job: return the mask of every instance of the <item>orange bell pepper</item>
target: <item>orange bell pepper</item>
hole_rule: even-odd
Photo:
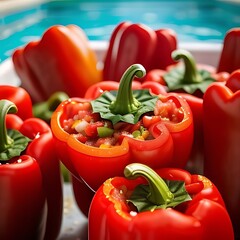
[[[34,102],[40,102],[48,99],[55,91],[62,91],[67,93],[70,97],[83,96],[87,88],[93,84],[101,80],[101,71],[97,69],[97,59],[93,51],[85,34],[82,29],[74,25],[63,26],[59,25],[51,27],[47,30],[39,41],[31,42],[26,46],[18,49],[14,52],[12,57],[15,69],[22,82],[22,87],[26,89],[29,93]]]

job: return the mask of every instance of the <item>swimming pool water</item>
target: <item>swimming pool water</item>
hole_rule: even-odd
[[[75,24],[83,28],[90,40],[107,41],[116,25],[123,21],[128,21],[145,24],[154,29],[165,28],[171,28],[176,31],[179,42],[206,42],[221,43],[226,32],[233,27],[240,26],[240,4],[214,0],[204,1],[191,0],[181,1],[174,0],[166,1],[161,0],[157,1],[110,1],[99,1],[95,0],[89,1],[54,1],[46,2],[38,6],[9,14],[0,14],[0,62],[9,57],[14,49],[29,42],[29,41],[39,39],[46,29],[53,25],[60,24],[64,25],[71,24]]]

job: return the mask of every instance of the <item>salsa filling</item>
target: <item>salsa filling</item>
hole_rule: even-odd
[[[124,122],[119,122],[113,125],[111,121],[101,118],[99,113],[94,113],[90,102],[86,102],[80,103],[73,101],[66,105],[66,114],[62,123],[62,128],[68,133],[73,135],[79,141],[87,145],[95,147],[104,148],[109,148],[115,146],[121,145],[123,138],[127,136],[141,141],[153,139],[154,138],[148,128],[153,124],[162,121],[170,121],[176,123],[180,122],[183,118],[183,114],[182,109],[177,107],[176,103],[171,99],[165,101],[158,99],[155,106],[154,111],[143,114],[142,116],[136,124],[132,124]]]

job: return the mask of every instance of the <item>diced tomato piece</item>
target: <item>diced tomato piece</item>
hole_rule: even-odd
[[[83,119],[87,121],[85,118],[86,117],[88,117],[89,116],[90,118],[91,112],[87,110],[79,110],[77,114],[78,119],[81,119],[79,120]]]
[[[114,146],[115,145],[115,141],[117,141],[112,137],[106,137],[104,138],[99,138],[96,142],[95,146],[98,147],[100,147],[101,145],[105,145]]]
[[[130,131],[133,126],[134,125],[129,123],[123,122],[119,122],[115,124],[114,127],[115,130],[123,131],[130,132]]]
[[[172,100],[174,99],[170,99],[167,101],[163,102],[159,100],[158,102],[157,100],[156,106],[154,110],[154,114],[157,116],[160,116],[162,120],[165,120],[175,122],[180,122],[182,119],[184,114],[183,113],[181,108],[177,108],[179,107],[175,104],[177,103]]]
[[[79,106],[80,105],[73,102],[71,103],[66,105],[66,112],[65,110],[67,117],[67,118],[71,118],[75,115],[78,114],[79,110],[80,110]]]
[[[139,121],[135,124],[131,125],[131,128],[129,132],[132,133],[137,130],[139,130],[141,125],[141,121]]]
[[[82,135],[84,134],[79,133],[75,135],[75,138],[79,141],[83,143],[84,143],[88,140],[87,136]]]
[[[161,121],[161,116],[156,116],[152,115],[154,116],[149,116],[145,115],[145,117],[144,115],[142,119],[143,121],[143,126],[146,128],[148,128],[152,125],[156,123]]]
[[[104,126],[104,123],[99,121],[97,121],[97,122],[89,124],[85,129],[85,132],[88,137],[97,137],[98,135],[97,128],[100,127]]]
[[[71,118],[67,120],[64,120],[63,123],[63,127],[64,131],[68,132],[70,134],[74,133],[75,131],[74,127],[73,129],[72,126],[74,122],[75,121]]]

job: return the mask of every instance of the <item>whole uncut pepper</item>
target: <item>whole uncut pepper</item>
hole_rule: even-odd
[[[15,102],[14,103],[18,109],[17,113],[15,114],[17,115],[22,119],[24,120],[33,116],[32,107],[32,101],[28,92],[23,88],[15,86],[5,85],[0,85],[0,99],[7,99],[13,102]]]
[[[153,240],[158,239],[167,240],[184,239],[210,240],[214,238],[219,239],[234,239],[233,229],[230,218],[226,209],[220,193],[211,181],[205,177],[200,175],[192,175],[185,170],[172,168],[152,169],[145,165],[137,163],[127,165],[124,171],[125,177],[116,177],[106,180],[97,191],[91,203],[89,214],[89,240],[118,240],[122,239],[131,240]]]
[[[121,77],[127,68],[133,64],[138,63],[144,66],[147,72],[151,69],[158,68],[165,69],[169,64],[173,64],[174,62],[171,57],[171,52],[176,49],[177,45],[176,35],[174,31],[170,29],[164,29],[154,30],[145,25],[141,24],[134,24],[130,22],[122,22],[115,28],[112,34],[110,39],[109,44],[104,61],[103,74],[103,80],[120,81]]]
[[[238,52],[239,52],[240,42],[240,28],[231,28],[226,34],[224,39],[223,46],[220,57],[218,65],[217,72],[221,72],[224,71],[230,73],[240,68],[240,58]]]
[[[49,28],[43,35],[41,40],[34,42],[30,42],[27,46],[18,49],[14,52],[12,57],[15,69],[21,80],[23,88],[27,90],[31,96],[33,102],[41,102],[46,100],[54,93],[58,91],[63,91],[71,97],[76,96],[82,97],[89,86],[101,80],[101,73],[97,68],[97,60],[95,54],[92,49],[86,36],[82,29],[74,25],[65,26],[57,25]]]
[[[26,219],[29,218],[29,226],[31,226],[31,210],[28,210],[23,201],[30,202],[29,209],[32,203],[38,205],[42,198],[39,197],[39,201],[31,198],[34,193],[22,194],[20,190],[22,188],[28,189],[28,185],[34,188],[35,177],[28,178],[28,164],[25,162],[26,166],[19,164],[15,164],[12,166],[11,161],[17,163],[17,159],[21,159],[23,153],[26,158],[33,158],[41,172],[41,178],[44,194],[44,198],[43,202],[47,204],[46,218],[45,220],[40,218],[41,215],[37,215],[43,225],[43,233],[39,236],[43,236],[43,239],[56,239],[60,231],[62,219],[63,198],[62,191],[62,183],[59,162],[55,152],[53,139],[50,127],[43,120],[35,118],[29,118],[23,121],[19,121],[19,117],[14,114],[10,114],[10,117],[6,116],[6,124],[9,128],[7,131],[4,123],[4,119],[8,109],[12,109],[16,111],[15,105],[11,102],[7,100],[1,100],[0,102],[2,115],[1,120],[1,146],[0,157],[2,165],[0,165],[0,170],[3,166],[5,171],[7,171],[9,162],[9,168],[14,170],[9,171],[8,176],[13,185],[17,185],[14,175],[12,175],[11,171],[16,172],[16,175],[19,175],[20,180],[25,181],[26,185],[21,186],[17,191],[14,187],[11,191],[16,191],[13,196],[16,201],[16,207],[13,209],[22,208],[18,200],[17,194],[21,200],[25,211],[19,210],[18,225],[15,232],[14,227],[11,222],[15,216],[13,211],[9,211],[13,202],[13,198],[9,203],[8,208],[4,203],[8,201],[7,196],[10,186],[2,184],[5,182],[4,177],[1,183],[2,195],[0,193],[1,199],[1,217],[0,232],[3,231],[0,235],[0,239],[42,239],[31,236],[24,229],[23,235],[19,235],[22,231],[18,232],[18,228],[28,229]],[[20,170],[24,175],[24,168],[26,168],[26,178],[20,175]],[[13,236],[8,238],[1,237],[6,235],[4,234],[11,234],[5,236]],[[4,223],[4,218],[8,218],[8,222]],[[36,192],[39,187],[40,186],[36,185]],[[2,224],[7,224],[4,229]],[[36,179],[39,177],[36,173]],[[10,233],[6,233],[8,229]]]
[[[220,190],[233,223],[236,238],[240,238],[240,213],[239,209],[240,201],[240,185],[239,181],[240,163],[239,161],[240,157],[240,150],[239,146],[240,132],[240,70],[235,70],[230,76],[230,77],[225,84],[212,84],[205,93],[203,101],[204,125],[204,151],[205,155],[204,168],[204,174],[212,180]]]
[[[8,156],[9,153],[16,151],[13,149],[19,150],[18,141],[14,140],[14,136],[21,141],[20,147],[24,147],[20,151],[28,144],[28,139],[20,135],[16,132],[10,132],[11,137],[6,133],[5,120],[7,112],[15,112],[15,106],[7,101],[0,101],[0,110],[1,115],[0,122],[1,139],[0,144],[0,211],[0,239],[43,239],[46,221],[45,194],[45,190],[43,185],[43,181],[40,168],[35,159],[27,155],[16,156],[12,155]]]
[[[149,93],[149,90],[142,89],[132,92],[131,87],[132,80],[135,76],[142,77],[146,71],[141,65],[136,64],[127,69],[121,80],[118,91],[106,92],[99,98],[95,100],[74,98],[68,100],[62,103],[52,115],[51,126],[60,158],[67,167],[77,178],[82,178],[94,191],[108,178],[112,176],[121,174],[125,166],[130,162],[141,162],[153,167],[172,166],[185,167],[192,145],[193,134],[192,115],[189,107],[184,99],[175,94],[164,95],[154,95]],[[136,137],[128,137],[128,135],[120,135],[121,142],[117,145],[112,147],[106,144],[101,147],[97,147],[86,144],[86,135],[97,132],[96,139],[105,140],[105,134],[113,134],[113,129],[107,129],[102,125],[98,128],[96,124],[92,125],[84,123],[89,126],[82,133],[71,134],[64,129],[63,125],[77,113],[82,109],[89,105],[90,101],[94,114],[100,114],[100,122],[106,120],[111,122],[115,128],[122,125],[131,132],[132,136],[137,135]],[[138,140],[147,129],[153,137],[149,140]],[[142,120],[145,129],[136,131]]]

